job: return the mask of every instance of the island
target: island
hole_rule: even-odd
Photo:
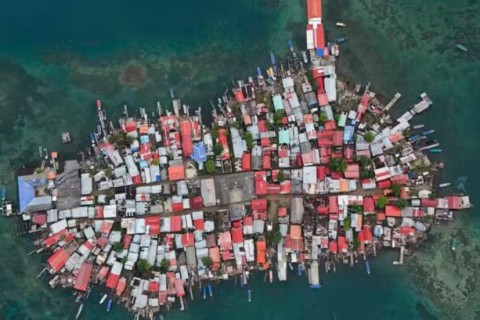
[[[335,66],[344,38],[326,43],[322,21],[322,0],[307,0],[306,50],[299,53],[289,41],[290,53],[282,61],[271,52],[271,66],[246,80],[240,80],[215,103],[211,103],[212,115],[207,119],[200,108],[193,112],[171,92],[172,104],[164,108],[159,102],[154,113],[141,107],[132,115],[126,106],[117,123],[108,119],[102,101],[97,101],[98,124],[90,136],[91,145],[72,160],[65,160],[56,152],[39,151],[44,160],[38,168],[23,170],[17,177],[19,197],[18,211],[4,198],[1,214],[18,217],[17,234],[29,233],[35,236],[35,252],[48,255],[45,266],[38,276],[50,275],[50,287],[71,287],[79,304],[78,319],[94,285],[102,291],[101,303],[110,311],[114,302],[128,308],[137,318],[144,317],[151,319],[174,307],[186,309],[186,298],[194,299],[199,287],[203,299],[213,295],[213,285],[220,280],[231,280],[245,287],[245,299],[251,302],[255,295],[248,286],[250,272],[264,272],[264,281],[287,281],[288,269],[308,275],[308,285],[315,290],[321,288],[320,273],[335,272],[338,264],[353,265],[362,261],[367,276],[372,272],[369,261],[382,248],[398,250],[400,258],[392,264],[402,265],[405,257],[434,225],[452,220],[455,211],[471,207],[468,195],[439,196],[440,188],[449,184],[436,182],[435,173],[444,167],[428,157],[440,153],[439,142],[432,138],[434,131],[410,123],[414,116],[429,108],[433,103],[424,92],[399,119],[392,119],[388,112],[402,96],[398,93],[384,106],[369,86],[352,86],[337,78]],[[63,133],[64,142],[70,142],[69,133]],[[450,249],[455,250],[455,238]]]

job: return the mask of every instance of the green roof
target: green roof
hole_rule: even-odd
[[[279,144],[288,144],[290,143],[290,139],[289,130],[280,130],[278,134],[279,134]]]
[[[276,111],[283,110],[284,110],[282,99],[280,95],[277,95],[273,96],[273,103]]]

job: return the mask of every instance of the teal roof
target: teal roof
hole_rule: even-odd
[[[280,95],[277,95],[273,96],[273,103],[276,111],[283,110],[284,110],[282,99]]]
[[[290,142],[289,130],[280,130],[279,133],[279,144],[289,144]]]

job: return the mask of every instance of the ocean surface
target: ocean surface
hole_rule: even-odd
[[[204,114],[209,114],[209,100],[215,100],[235,80],[254,74],[256,67],[268,65],[270,52],[286,54],[288,38],[301,48],[304,44],[305,8],[304,0],[163,0],[45,1],[19,0],[0,3],[0,185],[7,186],[9,196],[14,198],[13,170],[24,164],[39,164],[38,146],[60,151],[61,158],[73,157],[78,148],[88,143],[88,132],[95,129],[95,99],[100,98],[110,115],[119,114],[127,104],[131,113],[141,106],[154,111],[157,100],[169,107],[169,87],[191,107],[202,106]],[[398,91],[404,96],[393,108],[393,114],[399,115],[415,102],[420,93],[427,92],[434,103],[431,109],[414,120],[436,130],[434,136],[442,145],[443,152],[435,158],[446,163],[446,168],[439,176],[439,182],[453,183],[445,192],[468,192],[474,204],[480,202],[478,193],[480,174],[477,163],[480,110],[480,5],[478,1],[414,0],[324,0],[324,19],[328,40],[347,35],[348,40],[341,48],[341,60],[337,63],[340,75],[353,83],[372,84],[371,88],[386,102]],[[290,274],[287,283],[264,284],[262,274],[256,274],[249,285],[253,292],[253,303],[247,303],[247,289],[228,283],[214,285],[214,297],[204,301],[197,292],[194,302],[188,300],[188,312],[173,311],[165,315],[165,319],[442,319],[480,319],[480,218],[474,209],[460,214],[450,226],[439,226],[403,267],[392,267],[392,261],[397,259],[397,252],[385,251],[371,261],[372,274],[368,277],[361,263],[353,268],[340,266],[335,273],[321,274],[322,289],[315,291],[309,290],[306,277]],[[15,237],[12,220],[1,218],[0,223],[0,319],[73,319],[78,308],[69,290],[50,290],[46,280],[35,280],[45,256],[27,255],[33,248],[30,237]],[[130,315],[117,305],[109,314],[98,303],[102,292],[95,291],[84,308],[83,319],[131,319]],[[61,131],[70,131],[74,140],[72,145],[61,145]],[[457,252],[453,255],[448,245],[453,236],[458,240]],[[467,54],[454,49],[458,42],[469,48]],[[336,21],[347,23],[345,30],[334,27]]]

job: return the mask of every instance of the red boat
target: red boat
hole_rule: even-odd
[[[101,102],[98,98],[96,101],[97,108],[100,112],[101,108]]]

